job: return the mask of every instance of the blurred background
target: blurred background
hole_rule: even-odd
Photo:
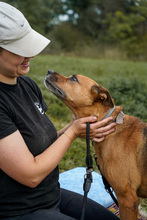
[[[45,51],[46,53],[59,54],[67,54],[86,57],[127,59],[136,60],[147,60],[147,0],[30,0],[3,0],[21,10],[34,29],[51,39],[51,45]]]
[[[70,122],[72,114],[68,108],[50,92],[44,87],[44,79],[48,70],[51,69],[66,76],[74,74],[81,74],[91,78],[108,89],[116,105],[121,105],[125,114],[129,114],[147,122],[147,56],[147,0],[3,0],[19,9],[25,16],[33,28],[51,40],[49,46],[38,56],[31,60],[31,70],[28,76],[35,80],[42,92],[44,99],[48,106],[47,114],[53,122],[57,130],[63,128],[66,124]],[[71,169],[75,167],[85,166],[86,145],[84,139],[76,139],[62,160],[59,165],[60,172]],[[143,206],[147,213],[147,201],[141,200]],[[94,154],[94,148],[90,149]],[[97,170],[95,163],[93,168]]]
[[[58,131],[70,122],[72,115],[69,109],[49,91],[44,87],[44,79],[48,70],[50,69],[66,76],[74,74],[81,74],[91,78],[104,87],[108,89],[116,105],[121,105],[125,114],[129,114],[147,122],[147,56],[147,0],[8,0],[3,1],[9,3],[23,12],[33,28],[50,39],[51,42],[44,52],[40,54],[31,60],[30,65],[31,69],[28,75],[36,82],[42,91],[43,97],[48,106],[47,114],[53,122]],[[76,139],[60,163],[60,172],[70,169],[74,167],[85,166],[85,150],[86,152],[85,140],[81,139]]]

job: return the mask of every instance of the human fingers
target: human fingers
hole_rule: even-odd
[[[100,121],[94,122],[96,123],[91,124],[91,129],[95,130],[95,129],[106,126],[106,125],[110,123],[113,119],[112,117],[109,117]]]
[[[93,141],[99,143],[103,141],[104,141],[105,137],[104,136],[100,138],[97,137],[92,140]]]
[[[115,130],[115,128],[111,128],[113,129],[109,129],[108,131],[100,133],[96,133],[93,137],[92,135],[91,138],[93,140],[96,138],[100,138],[105,137],[110,134],[114,132]]]
[[[72,128],[74,131],[77,137],[78,136],[83,137],[85,135],[86,131],[86,124],[87,122],[92,123],[96,121],[97,119],[98,118],[94,116],[90,116],[90,117],[81,118],[74,121],[73,125],[72,123]]]
[[[105,137],[110,134],[114,132],[116,130],[113,128],[108,131],[103,133],[99,133],[95,135],[95,137],[91,140],[98,143],[99,143],[103,141],[104,141]]]
[[[91,124],[91,130],[90,131],[92,135],[102,133],[104,133],[110,130],[111,129],[115,128],[116,124],[114,121],[113,123],[106,125],[108,126],[100,127],[98,126],[97,128],[96,125],[94,129],[92,126]]]
[[[94,138],[101,138],[106,136],[115,131],[116,122],[115,124],[114,122],[112,123],[109,122],[112,121],[112,117],[109,117],[109,118],[92,124],[90,126],[91,129],[90,130],[90,137],[93,141]]]
[[[93,141],[99,143],[103,141],[104,141],[105,137],[110,134],[114,132],[115,130],[115,128],[113,128],[107,131],[102,133],[97,133],[93,138],[92,136],[90,137],[92,140]]]

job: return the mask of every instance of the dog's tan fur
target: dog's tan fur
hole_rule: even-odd
[[[123,124],[117,125],[115,132],[107,136],[103,142],[94,144],[95,151],[98,158],[98,163],[102,173],[114,190],[119,203],[120,219],[123,220],[137,220],[139,200],[138,197],[147,197],[147,124],[134,117],[128,115],[124,115]],[[114,103],[108,91],[91,79],[81,75],[66,77],[54,72],[50,71],[46,78],[45,83],[48,89],[51,91],[67,105],[76,116],[78,118],[94,115],[100,120],[103,119],[114,105]],[[111,115],[114,120],[122,109],[122,106],[117,106]]]

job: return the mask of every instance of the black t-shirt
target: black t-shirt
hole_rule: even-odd
[[[51,145],[57,138],[57,134],[56,130],[54,126],[45,113],[47,109],[47,107],[44,101],[40,90],[34,81],[29,78],[25,76],[22,76],[17,78],[17,84],[12,85],[5,84],[0,82],[0,139],[1,139],[11,134],[17,130],[19,130],[27,146],[31,153],[35,156],[41,153]],[[60,195],[59,191],[60,189],[58,181],[59,175],[58,166],[35,188],[30,188],[19,183],[0,170],[0,217],[5,216],[14,216],[26,214],[41,208],[45,208],[50,207],[56,203],[59,199]]]

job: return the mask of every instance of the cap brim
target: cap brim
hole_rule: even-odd
[[[1,47],[15,54],[25,57],[31,57],[35,56],[41,52],[50,42],[50,40],[46,38],[37,32],[32,29],[31,30],[26,36],[8,44],[4,45],[1,45],[0,43],[0,47]]]

